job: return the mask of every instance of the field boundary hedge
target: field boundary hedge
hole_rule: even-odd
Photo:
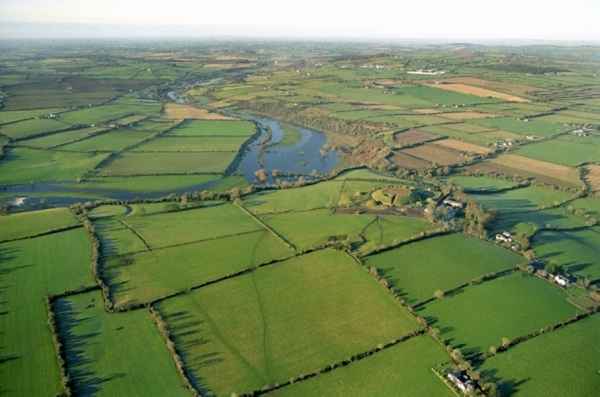
[[[173,360],[178,373],[184,385],[191,393],[194,397],[198,397],[204,394],[205,391],[199,392],[200,389],[193,380],[194,378],[185,367],[185,363],[172,337],[171,331],[168,324],[164,319],[158,308],[156,308],[150,304],[149,309],[150,314],[156,325],[159,332],[163,338],[167,348]]]
[[[425,334],[426,330],[421,328],[384,343],[380,344],[374,348],[349,356],[349,357],[335,362],[308,373],[298,375],[282,383],[271,385],[266,385],[259,389],[253,391],[240,394],[239,397],[253,397],[263,395],[296,383],[300,383],[316,376],[330,372],[338,368],[350,365],[353,363],[369,357],[383,350],[390,348],[415,337],[420,336]]]
[[[279,239],[287,246],[291,249],[297,252],[298,250],[296,246],[264,222],[245,207],[237,200],[233,202],[237,207],[249,216],[254,219],[254,220],[277,238]]]
[[[76,229],[83,227],[82,223],[74,225],[63,227],[52,229],[42,232],[30,235],[14,238],[12,239],[0,240],[0,244],[36,238],[63,232]]]

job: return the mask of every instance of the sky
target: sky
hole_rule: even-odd
[[[214,36],[305,38],[357,38],[475,40],[527,39],[532,40],[600,41],[600,0],[570,0],[566,1],[532,0],[415,0],[411,1],[391,0],[216,0],[0,0],[0,37],[67,37]]]

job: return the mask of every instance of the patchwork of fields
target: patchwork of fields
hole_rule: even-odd
[[[270,46],[266,44],[181,46],[172,47],[61,49],[13,49],[0,56],[0,396],[461,396],[593,396],[600,387],[600,87],[592,71],[600,67],[596,48],[522,48],[519,56],[503,47],[355,47]],[[466,394],[449,373],[468,377],[474,389]]]

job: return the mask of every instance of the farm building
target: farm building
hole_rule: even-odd
[[[472,381],[468,375],[464,372],[456,373],[451,372],[447,374],[447,378],[461,391],[466,394],[474,390],[474,386]]]
[[[496,233],[495,240],[498,242],[511,243],[513,240],[512,235],[510,232],[504,231],[504,232],[497,234]]]
[[[553,278],[556,284],[557,284],[563,287],[568,287],[569,283],[570,283],[568,278],[562,275],[555,275]]]
[[[443,204],[449,207],[457,209],[462,209],[464,206],[465,205],[461,202],[455,200],[449,199],[444,199],[443,202]]]

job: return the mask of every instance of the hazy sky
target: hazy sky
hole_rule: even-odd
[[[111,35],[109,26],[115,28],[114,35],[130,34],[140,36],[187,34],[191,32],[201,35],[213,35],[313,37],[321,36],[350,37],[450,39],[497,39],[600,40],[600,0],[569,0],[565,1],[539,0],[416,0],[412,1],[390,0],[297,0],[293,1],[283,0],[0,0],[0,24],[6,25],[0,32],[7,36],[44,34],[43,29],[37,32],[32,22],[55,27],[54,34],[69,34],[68,24],[105,25],[105,29],[73,29],[74,35]],[[159,30],[147,29],[161,26]]]

